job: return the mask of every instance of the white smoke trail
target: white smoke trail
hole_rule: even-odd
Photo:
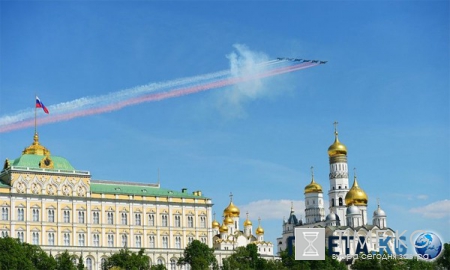
[[[103,106],[142,95],[159,91],[163,91],[172,88],[192,84],[204,82],[228,76],[232,73],[229,69],[217,72],[196,76],[183,78],[157,83],[152,83],[122,90],[120,91],[114,92],[99,96],[88,96],[70,101],[48,106],[47,107],[51,112],[51,114],[63,114],[71,111],[80,110],[96,107]],[[33,107],[28,109],[22,110],[12,114],[0,117],[0,126],[4,126],[10,124],[34,118],[34,111]],[[281,61],[276,60],[274,61],[267,61],[258,64],[261,66],[269,66]]]

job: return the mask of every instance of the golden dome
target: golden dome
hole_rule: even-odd
[[[220,223],[216,220],[215,219],[212,223],[212,228],[220,228]]]
[[[224,224],[229,225],[234,223],[233,219],[228,216],[226,216],[224,220]]]
[[[223,223],[221,227],[220,225],[219,232],[223,233],[221,232],[228,232],[228,225],[227,227],[225,223]]]
[[[256,230],[256,233],[257,235],[264,234],[264,229],[262,228],[260,222],[261,224],[260,220],[261,222],[261,218],[259,218],[258,221],[258,226]]]
[[[329,157],[347,155],[347,149],[345,145],[341,143],[340,142],[338,138],[337,124],[339,123],[335,122],[334,121],[335,129],[335,140],[333,144],[328,148],[328,153]]]
[[[232,201],[230,201],[230,203],[228,207],[224,209],[224,213],[223,211],[224,216],[235,217],[239,217],[240,213],[240,211],[238,207],[234,205]]]
[[[312,178],[311,183],[306,186],[304,190],[304,193],[322,193],[322,189],[321,185],[315,182],[314,177],[313,171],[313,167],[311,167],[312,174]]]
[[[247,226],[252,226],[252,222],[249,220],[248,215],[248,211],[247,213],[247,218],[244,222],[244,227]]]
[[[257,235],[264,234],[264,229],[260,226],[258,226],[257,230],[256,228],[256,233]]]
[[[39,144],[39,138],[37,132],[35,132],[34,136],[34,140],[32,144],[28,147],[24,149],[22,154],[42,155],[50,156],[50,151],[43,146]]]
[[[354,182],[352,187],[348,192],[345,197],[345,204],[348,206],[352,205],[361,206],[367,206],[368,200],[367,194],[360,188],[357,182],[356,175],[354,178]]]
[[[335,132],[335,140],[333,144],[328,148],[328,153],[329,157],[331,157],[341,155],[347,155],[347,149],[345,145],[341,143],[340,142],[338,138],[338,134],[339,133]]]

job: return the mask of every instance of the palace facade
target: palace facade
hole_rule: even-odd
[[[169,269],[181,269],[175,264],[189,242],[196,239],[212,247],[213,232],[212,227],[212,199],[203,196],[201,191],[189,192],[185,189],[175,191],[161,188],[159,183],[149,184],[92,180],[90,172],[76,169],[65,158],[52,155],[49,150],[40,144],[38,134],[35,133],[33,143],[23,151],[21,156],[15,159],[5,161],[3,169],[0,173],[0,205],[1,209],[0,228],[0,235],[13,237],[32,244],[38,245],[49,254],[56,255],[67,250],[72,254],[83,255],[87,270],[100,269],[102,260],[125,247],[136,252],[144,247],[153,264],[164,264]],[[218,259],[227,256],[226,252],[218,255]]]

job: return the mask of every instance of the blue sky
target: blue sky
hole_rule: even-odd
[[[96,97],[146,84],[206,74],[230,68],[230,54],[248,54],[254,59],[273,59],[280,57],[329,60],[327,64],[247,83],[159,101],[142,103],[115,111],[39,126],[40,141],[55,155],[67,158],[75,168],[90,171],[93,179],[142,182],[156,182],[159,168],[162,187],[178,190],[185,187],[191,191],[200,190],[212,199],[219,219],[232,193],[244,219],[247,210],[254,224],[261,217],[267,240],[274,241],[280,235],[283,217],[287,217],[293,200],[297,216],[303,215],[303,189],[310,181],[310,167],[314,166],[315,178],[323,187],[327,199],[329,169],[327,151],[334,139],[332,122],[339,121],[339,139],[347,146],[349,168],[356,168],[359,183],[369,196],[369,217],[375,209],[377,198],[388,216],[388,226],[398,231],[431,230],[441,235],[446,242],[450,241],[449,73],[449,1],[262,1],[1,1],[0,118],[32,110],[36,93],[53,114],[57,105],[85,97]],[[33,131],[31,127],[0,133],[0,158],[17,158],[32,141]]]

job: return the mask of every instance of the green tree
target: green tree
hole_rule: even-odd
[[[214,254],[214,249],[210,248],[205,244],[197,240],[195,240],[188,244],[184,251],[184,256],[180,258],[176,264],[181,265],[189,264],[192,269],[199,270],[207,270],[211,266],[217,270],[217,261]]]
[[[250,244],[245,247],[238,247],[232,255],[227,258],[223,260],[223,269],[226,270],[241,269],[239,270],[262,269],[267,269],[269,263],[265,259],[261,258],[257,251],[257,246],[254,244]]]
[[[148,256],[144,254],[144,249],[142,249],[137,253],[131,251],[126,248],[121,250],[117,253],[115,253],[106,259],[106,262],[102,265],[102,269],[107,270],[112,269],[110,268],[117,267],[118,269],[129,270],[146,270],[150,269],[149,258]]]
[[[29,258],[36,269],[41,270],[55,269],[56,267],[56,261],[53,257],[49,255],[38,246],[37,245],[33,245],[26,243],[22,243],[23,251],[26,257]]]
[[[66,251],[56,256],[56,270],[77,270],[76,265],[75,267],[74,261],[76,260],[76,256],[74,255],[70,255],[67,250]]]
[[[443,247],[444,249],[442,253],[436,260],[436,265],[441,268],[445,269],[450,270],[450,243],[445,243]]]
[[[33,245],[26,243],[22,243],[17,239],[6,237],[4,238],[0,238],[0,269],[25,269],[23,270],[33,269],[42,270],[55,269],[56,265],[56,262],[53,257],[47,255],[39,246]]]
[[[82,253],[79,257],[77,266],[77,270],[83,270],[85,269],[83,256]]]
[[[302,260],[295,260],[295,248],[291,255],[286,251],[281,252],[280,256],[283,268],[278,269],[301,270],[319,269],[330,270],[346,270],[347,268],[344,262],[341,262],[331,257],[327,249],[325,249],[325,260],[312,261]]]
[[[160,264],[156,264],[158,265],[154,265],[149,269],[152,270],[167,270],[167,269],[164,265]]]

